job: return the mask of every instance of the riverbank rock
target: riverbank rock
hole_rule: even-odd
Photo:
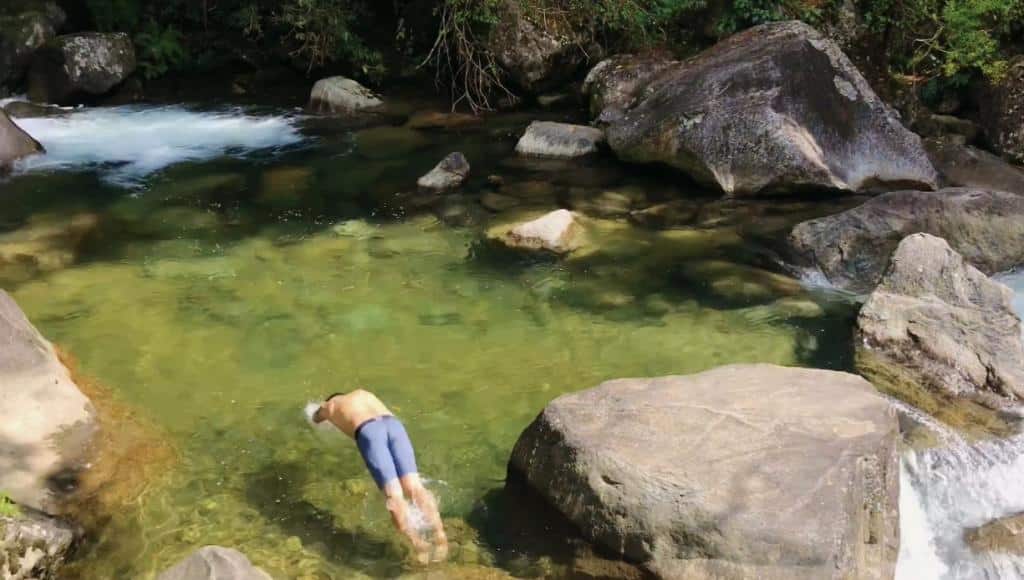
[[[50,106],[24,101],[12,101],[3,107],[4,112],[13,119],[56,117],[65,117],[69,115],[68,110],[60,107]]]
[[[261,569],[254,566],[245,555],[236,550],[217,546],[206,546],[159,575],[156,580],[271,580],[271,576]]]
[[[598,152],[598,146],[605,141],[604,132],[594,127],[542,121],[535,121],[530,124],[516,146],[516,150],[520,155],[555,158],[573,158]]]
[[[498,9],[500,16],[490,34],[487,45],[500,66],[505,70],[515,85],[530,94],[538,94],[570,80],[584,62],[586,55],[582,47],[584,39],[570,30],[559,30],[546,24],[558,19],[536,21],[524,12],[516,0],[504,0]]]
[[[648,86],[657,75],[679,64],[679,62],[664,55],[634,55],[626,54],[614,56],[599,63],[589,71],[582,86],[582,91],[587,100],[591,115],[602,123],[608,123],[621,118],[622,114],[633,105],[642,88]]]
[[[1004,156],[1018,163],[1024,163],[1024,56],[1017,58],[1012,62],[1006,75],[998,82],[988,84],[982,91],[979,102],[980,121],[987,143]]]
[[[32,56],[38,48],[56,36],[57,32],[67,19],[65,13],[55,2],[47,0],[6,0],[0,8],[0,87],[11,86],[21,80],[31,61]]]
[[[318,80],[315,84],[310,95],[309,109],[317,113],[340,114],[349,114],[380,111],[384,106],[384,102],[372,91],[354,80],[339,75]]]
[[[778,191],[825,189],[860,192],[906,188],[935,189],[938,178],[917,136],[903,127],[896,113],[884,104],[840,49],[808,25],[793,21],[761,25],[727,38],[710,49],[663,72],[643,88],[635,106],[609,121],[606,132],[610,146],[622,160],[640,163],[663,163],[681,170],[703,183],[718,187],[731,196],[751,196]]]
[[[468,176],[470,171],[470,165],[463,154],[455,151],[447,156],[427,174],[419,178],[417,184],[419,188],[431,191],[447,191],[461,186]]]
[[[407,122],[406,126],[413,129],[422,130],[442,129],[444,130],[461,129],[469,127],[476,127],[482,125],[484,121],[483,116],[464,113],[432,111],[420,111],[412,115]]]
[[[487,237],[513,249],[550,252],[556,254],[568,254],[580,248],[583,244],[584,233],[582,227],[574,213],[561,208],[530,221],[511,226],[499,226],[490,232]]]
[[[933,164],[940,173],[944,184],[951,187],[967,187],[998,190],[1024,195],[1024,169],[1009,164],[999,157],[975,147],[947,141],[927,141],[926,146]]]
[[[82,99],[104,95],[123,82],[136,68],[136,57],[133,43],[128,35],[123,33],[95,33],[91,32],[60,36],[43,45],[34,55],[29,74],[29,96],[33,101],[64,105],[78,104]]]
[[[0,577],[4,580],[40,580],[60,577],[58,572],[69,557],[79,534],[79,530],[65,521],[39,514],[33,513],[20,515],[16,517],[0,517]]]
[[[1024,346],[1019,319],[1013,308],[1013,292],[968,264],[946,241],[928,234],[914,234],[901,241],[879,286],[870,296],[858,316],[855,337],[858,371],[879,385],[896,382],[922,386],[933,392],[985,401],[1024,398]],[[887,385],[897,392],[903,389],[901,384]]]
[[[965,538],[969,546],[975,551],[981,553],[1004,553],[1024,556],[1024,514],[1019,514],[999,519],[968,531]]]
[[[827,281],[840,288],[856,292],[867,292],[875,287],[889,262],[890,255],[904,237],[913,233],[924,232],[943,238],[972,265],[987,274],[1009,270],[1024,262],[1024,197],[1010,193],[983,189],[951,188],[935,192],[901,191],[878,196],[857,207],[838,214],[797,224],[790,234],[789,242],[798,261],[821,272]]]
[[[13,163],[22,158],[35,154],[45,152],[43,146],[20,127],[12,121],[5,111],[0,110],[0,174],[8,171]]]
[[[766,365],[734,365],[695,375],[609,381],[592,389],[559,397],[526,429],[515,446],[509,466],[509,481],[529,484],[601,548],[644,566],[663,578],[755,579],[892,578],[898,550],[898,430],[896,413],[868,382],[852,374]]]
[[[59,507],[59,498],[52,483],[55,479],[78,471],[87,459],[88,445],[96,429],[96,418],[92,405],[72,381],[68,371],[58,359],[52,346],[31,324],[11,297],[0,289],[0,367],[0,416],[0,488],[20,505],[54,514]]]

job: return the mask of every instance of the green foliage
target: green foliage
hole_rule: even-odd
[[[187,61],[188,53],[183,43],[182,34],[171,26],[161,26],[151,19],[145,27],[134,37],[138,55],[138,65],[145,78],[150,79],[162,76],[168,72],[182,67]]]
[[[345,0],[289,0],[283,4],[276,20],[285,26],[285,39],[292,45],[291,56],[308,63],[308,69],[341,60],[347,60],[361,67],[365,75],[380,70],[381,56],[369,49],[360,37],[352,32],[353,10]]]
[[[0,492],[0,517],[17,517],[21,515],[21,511],[17,504],[4,492]]]
[[[143,10],[142,0],[86,0],[85,4],[89,11],[98,30],[103,32],[124,31],[134,31],[140,23]]]

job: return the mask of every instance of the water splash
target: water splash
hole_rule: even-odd
[[[309,425],[320,432],[331,432],[335,430],[335,427],[328,421],[322,421],[319,423],[314,422],[314,417],[316,413],[321,407],[321,403],[316,401],[310,400],[303,406],[303,415]]]
[[[227,154],[242,155],[255,151],[279,148],[300,142],[303,138],[294,125],[295,118],[280,116],[253,116],[238,108],[215,111],[194,111],[181,106],[150,107],[122,106],[123,107],[77,109],[59,117],[17,119],[18,124],[46,147],[48,153],[23,160],[19,167],[24,171],[56,170],[96,168],[107,182],[126,187],[139,187],[148,175],[174,164],[190,160],[204,160]]]

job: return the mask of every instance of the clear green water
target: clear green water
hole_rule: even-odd
[[[0,260],[0,280],[45,334],[74,354],[86,371],[159,428],[179,454],[166,478],[159,478],[92,536],[75,571],[82,578],[147,578],[204,544],[236,546],[278,578],[390,578],[409,572],[404,552],[351,442],[308,429],[300,413],[305,401],[359,385],[374,390],[405,421],[446,518],[466,519],[470,524],[453,523],[454,562],[506,568],[519,575],[544,574],[544,566],[517,556],[515,542],[493,535],[502,515],[486,503],[503,484],[506,460],[517,436],[550,399],[615,377],[689,373],[733,361],[844,366],[848,308],[808,293],[792,280],[767,272],[764,249],[805,209],[780,202],[754,212],[709,202],[693,223],[663,230],[643,229],[622,220],[594,220],[590,226],[596,252],[563,262],[505,256],[478,243],[486,226],[510,216],[495,216],[478,205],[487,174],[505,177],[504,192],[523,197],[526,208],[549,209],[611,189],[639,191],[653,199],[699,195],[659,177],[609,168],[607,160],[587,165],[524,162],[511,157],[515,134],[528,120],[511,116],[462,134],[383,130],[355,137],[349,129],[323,124],[304,127],[310,143],[283,153],[182,164],[149,178],[146,190],[132,191],[105,184],[90,170],[24,175],[0,186],[7,202],[0,248],[32,245],[48,267]],[[463,150],[474,165],[474,178],[463,194],[435,201],[403,192],[447,151]],[[83,238],[56,233],[76,214],[96,221]]]

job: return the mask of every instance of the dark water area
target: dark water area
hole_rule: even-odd
[[[237,547],[278,578],[389,578],[416,572],[353,446],[339,435],[314,431],[303,421],[302,406],[335,391],[363,386],[376,392],[407,423],[422,469],[452,531],[453,555],[445,577],[566,577],[574,545],[558,528],[512,525],[510,514],[541,514],[539,508],[503,493],[506,461],[517,436],[551,399],[613,378],[691,373],[738,361],[848,369],[853,304],[847,296],[808,287],[787,273],[781,248],[791,224],[857,203],[855,199],[783,198],[759,201],[724,200],[665,170],[620,165],[608,153],[576,162],[517,158],[514,143],[531,119],[578,120],[575,111],[493,114],[479,125],[454,131],[409,129],[402,114],[370,126],[307,116],[295,107],[206,104],[81,109],[65,117],[24,122],[51,152],[0,184],[0,286],[9,291],[45,335],[74,354],[86,372],[147,421],[174,450],[175,459],[92,532],[73,571],[80,578],[148,578],[203,544]],[[584,216],[589,245],[565,260],[509,254],[485,242],[489,230],[565,206]],[[466,186],[440,196],[416,191],[415,180],[456,149],[464,153],[474,168]],[[656,219],[628,215],[665,202],[676,203],[675,215]],[[408,112],[439,105],[409,99]]]

